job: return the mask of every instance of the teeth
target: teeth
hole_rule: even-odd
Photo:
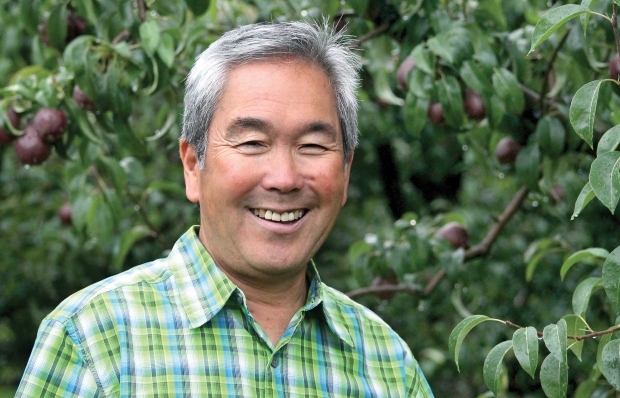
[[[304,215],[304,211],[300,210],[289,212],[277,213],[270,210],[258,209],[253,209],[252,211],[254,215],[264,219],[279,222],[287,222],[294,221],[300,218]]]

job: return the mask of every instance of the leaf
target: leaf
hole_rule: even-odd
[[[567,393],[568,379],[568,366],[564,363],[559,361],[555,355],[551,354],[546,357],[541,366],[540,377],[541,385],[547,397],[554,398],[565,398]]]
[[[61,51],[66,46],[67,28],[67,4],[63,2],[52,8],[49,18],[46,25],[46,32],[49,40],[53,47]]]
[[[581,5],[564,5],[552,9],[543,15],[536,25],[532,37],[532,44],[530,49],[530,53],[545,40],[567,22],[573,18],[589,12],[588,8]]]
[[[464,109],[463,108],[463,98],[459,82],[454,77],[446,75],[437,83],[437,91],[439,100],[442,106],[445,119],[448,124],[455,127],[459,127],[463,122]]]
[[[197,17],[203,14],[208,9],[210,4],[210,0],[185,0],[185,2],[194,15]]]
[[[610,332],[609,334],[605,334],[600,337],[600,339],[597,350],[597,365],[598,369],[602,372],[603,363],[602,360],[602,356],[603,350],[605,347],[611,340],[613,336]]]
[[[562,319],[566,322],[567,328],[567,335],[577,336],[581,336],[585,334],[587,330],[587,326],[584,320],[580,316],[571,314],[563,317]],[[581,361],[584,340],[577,342],[573,339],[567,339],[567,344],[579,360]]]
[[[165,191],[179,196],[180,197],[185,197],[185,188],[176,182],[170,181],[157,180],[150,183],[145,191],[148,192],[155,190]]]
[[[593,133],[595,116],[600,88],[601,84],[604,80],[597,80],[586,84],[577,91],[572,99],[569,111],[569,120],[576,133],[593,148]]]
[[[513,73],[504,68],[494,68],[494,73],[492,79],[494,90],[505,105],[508,111],[518,115],[522,113],[525,106],[525,97],[518,80]]]
[[[434,69],[428,56],[426,53],[424,43],[420,43],[411,51],[411,56],[415,64],[415,68],[418,68],[431,76],[434,72]]]
[[[596,289],[601,287],[602,278],[596,277],[591,277],[585,279],[578,284],[573,293],[572,302],[572,306],[574,314],[579,315],[584,318],[586,313],[587,308],[591,295],[594,291]]]
[[[608,130],[601,138],[597,145],[597,157],[607,152],[615,151],[620,143],[620,125],[617,125]]]
[[[582,189],[575,203],[575,207],[572,217],[571,215],[571,220],[575,219],[587,205],[595,196],[595,194],[590,183],[591,182],[587,182]]]
[[[463,340],[469,332],[476,326],[481,323],[490,319],[489,317],[482,315],[473,315],[461,321],[453,330],[450,335],[449,340],[449,346],[450,354],[457,366],[457,370],[459,370],[458,359],[461,344]]]
[[[525,185],[535,191],[539,179],[540,151],[538,145],[531,145],[523,148],[518,154],[515,163],[515,167],[517,175],[517,178],[521,185]]]
[[[159,26],[155,20],[150,19],[142,23],[139,28],[140,40],[145,51],[148,55],[153,56],[157,50],[161,39]]]
[[[620,338],[609,342],[603,349],[601,358],[602,362],[601,371],[604,376],[611,385],[618,391],[620,391]]]
[[[104,174],[108,176],[112,182],[116,191],[120,195],[122,195],[127,184],[127,177],[123,168],[117,160],[109,157],[101,157],[97,159],[98,168],[104,170]]]
[[[485,360],[483,367],[483,374],[486,386],[495,394],[497,394],[499,389],[502,371],[502,360],[505,355],[513,346],[513,342],[510,339],[497,345],[490,351]]]
[[[112,237],[112,232],[114,228],[114,216],[110,207],[105,201],[103,195],[98,194],[94,196],[89,209],[86,221],[87,228],[90,235],[106,241]]]
[[[535,328],[531,327],[527,327],[516,330],[512,338],[515,356],[524,370],[534,378],[538,362],[538,352],[539,348],[537,332]]]
[[[454,63],[454,58],[452,53],[451,48],[445,36],[441,35],[430,38],[427,42],[428,47],[434,54],[443,59],[449,63]]]
[[[573,265],[578,262],[587,259],[598,258],[602,258],[604,259],[608,256],[609,252],[602,248],[590,248],[588,249],[582,250],[574,253],[567,258],[564,262],[561,268],[560,272],[561,280],[563,280],[566,274]]]
[[[362,16],[364,15],[368,7],[369,0],[347,0],[347,4],[349,4],[355,11],[357,15]],[[196,1],[200,1],[198,0],[193,0]]]
[[[174,40],[172,36],[166,32],[161,35],[161,42],[157,49],[157,53],[165,65],[170,69],[174,64]]]
[[[378,98],[382,100],[386,103],[398,106],[404,105],[404,100],[394,94],[390,85],[390,75],[387,70],[382,68],[378,70],[373,74],[373,78],[374,88]]]
[[[598,199],[614,214],[615,210],[620,199],[620,152],[607,152],[597,157],[592,163],[589,177],[592,188]]]
[[[404,122],[407,133],[414,138],[418,138],[427,121],[427,112],[429,101],[424,98],[417,97],[410,92],[407,95],[403,109],[404,117]]]
[[[580,20],[584,32],[584,36],[586,36],[587,32],[587,25],[588,25],[591,14],[590,13],[586,13],[581,15],[580,16]],[[582,0],[582,1],[581,5],[588,8],[589,10],[593,10],[596,5],[597,5],[599,0]]]
[[[130,250],[137,241],[147,236],[151,235],[151,231],[147,226],[137,225],[123,232],[120,237],[120,240],[117,246],[114,254],[113,265],[115,271],[120,273],[125,259]]]
[[[580,384],[578,386],[575,392],[574,398],[591,398],[597,385],[597,383],[601,375],[601,373],[596,364],[595,364],[592,369],[587,379]]]
[[[545,255],[549,253],[550,249],[546,249],[539,252],[535,254],[526,266],[526,273],[525,278],[527,282],[531,281],[535,270],[537,266],[540,261]]]
[[[471,61],[465,61],[462,66],[460,70],[460,76],[467,86],[484,96],[491,95],[491,86],[488,78],[488,74],[485,74],[484,68],[478,66],[475,62]]]
[[[556,118],[545,117],[540,119],[539,123],[537,126],[536,132],[538,140],[542,153],[552,158],[556,158],[563,152],[565,144],[565,135],[566,133],[563,125],[560,120]]]
[[[546,346],[552,355],[556,357],[559,362],[566,363],[567,361],[567,326],[565,320],[562,319],[556,324],[547,325],[543,331],[543,339]]]
[[[610,253],[603,265],[603,270],[602,279],[606,294],[614,306],[615,312],[617,314],[620,301],[620,246]]]

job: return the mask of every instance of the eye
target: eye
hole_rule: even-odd
[[[301,145],[301,151],[305,153],[321,153],[327,150],[327,148],[322,145],[311,143],[309,144],[305,144]]]
[[[253,141],[249,141],[243,142],[241,143],[236,146],[240,151],[247,153],[256,153],[261,152],[266,148],[266,144],[263,142],[255,140],[251,140]]]

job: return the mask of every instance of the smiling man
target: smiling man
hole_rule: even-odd
[[[148,263],[106,280],[73,295],[44,320],[17,396],[139,396],[338,397],[432,397],[431,391],[407,345],[372,312],[322,283],[311,259],[330,232],[345,201],[353,153],[357,140],[357,98],[359,58],[349,50],[347,40],[325,28],[303,23],[280,23],[248,26],[226,33],[199,56],[187,79],[183,133],[180,144],[188,199],[200,205],[200,227],[193,227],[181,237],[167,258]]]

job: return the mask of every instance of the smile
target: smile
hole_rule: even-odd
[[[271,210],[259,209],[250,209],[257,217],[267,220],[279,222],[292,222],[297,220],[303,217],[307,212],[307,210],[295,210],[288,212],[277,213]]]

